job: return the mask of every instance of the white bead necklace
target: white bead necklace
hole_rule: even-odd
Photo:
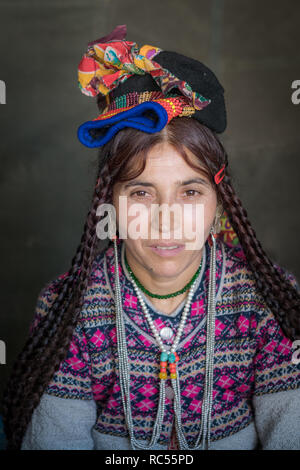
[[[207,321],[205,378],[200,431],[194,447],[189,447],[183,432],[181,416],[181,401],[179,373],[177,369],[176,379],[171,377],[171,382],[174,393],[174,406],[176,431],[180,449],[195,450],[209,448],[210,444],[210,428],[211,422],[213,377],[215,322],[215,274],[216,252],[216,240],[212,234],[212,246],[210,260],[210,268]],[[130,368],[127,349],[125,328],[123,316],[122,298],[120,286],[118,254],[116,239],[114,239],[115,271],[115,289],[117,341],[119,364],[120,387],[125,418],[130,437],[131,445],[133,449],[138,448],[146,450],[152,450],[160,437],[162,425],[164,419],[165,405],[165,389],[166,381],[160,378],[160,385],[158,409],[153,431],[152,437],[148,445],[141,442],[135,439],[132,416],[130,396]],[[148,323],[162,353],[175,353],[183,331],[193,296],[197,279],[195,279],[189,291],[182,316],[175,339],[169,352],[165,347],[150,315],[145,302],[138,287],[132,277],[130,276],[135,290]]]

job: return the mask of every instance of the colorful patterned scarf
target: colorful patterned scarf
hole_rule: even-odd
[[[90,43],[86,52],[80,62],[78,68],[78,77],[79,87],[83,94],[94,97],[99,94],[106,96],[119,85],[135,74],[142,75],[149,73],[161,89],[165,97],[173,88],[178,88],[196,110],[200,110],[207,106],[211,101],[192,89],[188,83],[178,78],[152,59],[163,50],[160,48],[148,45],[144,45],[139,49],[135,42],[125,41],[126,31],[126,25],[116,27],[113,32],[106,36]]]

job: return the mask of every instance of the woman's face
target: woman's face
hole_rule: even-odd
[[[138,264],[150,272],[163,277],[173,277],[187,268],[201,255],[203,246],[208,236],[215,217],[217,202],[216,192],[204,174],[191,168],[173,146],[165,142],[156,145],[149,151],[145,170],[136,178],[130,181],[116,184],[113,189],[113,203],[116,210],[116,217],[120,238],[124,238],[126,249]],[[199,160],[189,150],[185,149],[190,159],[199,166]],[[167,244],[180,247],[175,249],[159,249],[163,244]],[[157,207],[168,209],[162,213],[157,211]],[[175,213],[170,209],[176,208]]]

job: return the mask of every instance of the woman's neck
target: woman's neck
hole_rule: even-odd
[[[196,257],[188,265],[186,269],[181,272],[177,273],[172,277],[163,277],[158,273],[151,269],[147,269],[139,263],[129,250],[125,246],[125,255],[129,265],[134,274],[143,286],[152,293],[160,295],[166,295],[177,291],[183,288],[191,279],[199,267],[202,258],[203,248],[198,252]],[[150,296],[145,293],[144,294],[150,301],[153,306],[164,313],[169,314],[173,312],[177,307],[188,295],[189,289],[184,292],[176,296],[165,299],[160,299]]]

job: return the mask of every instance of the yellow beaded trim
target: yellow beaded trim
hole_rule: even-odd
[[[185,105],[183,106],[176,102],[177,97],[156,99],[151,100],[152,92],[147,92],[147,91],[140,94],[138,99],[140,104],[144,102],[149,101],[157,102],[163,105],[163,103],[168,103],[168,108],[173,111],[173,116],[186,117],[192,116],[196,112],[195,108],[189,105]],[[101,114],[93,120],[100,120],[107,119],[116,115],[122,112],[129,110],[133,108],[138,105],[134,105],[126,107],[116,109],[109,111],[105,111],[109,108],[105,108]],[[169,115],[169,121],[172,119]]]

